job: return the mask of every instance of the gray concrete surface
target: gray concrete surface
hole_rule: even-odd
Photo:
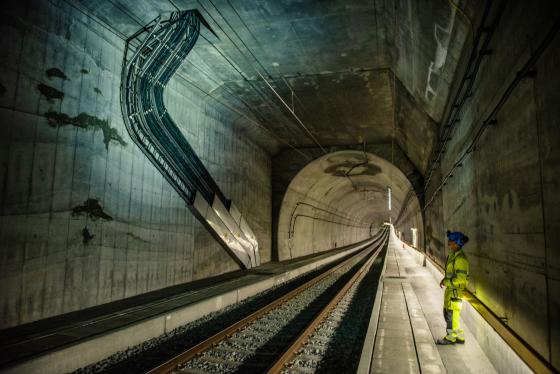
[[[2,373],[67,373],[97,362],[118,352],[169,332],[176,328],[241,301],[252,296],[360,250],[373,242],[366,241],[342,250],[319,254],[313,257],[285,263],[269,263],[254,269],[243,276],[218,283],[203,289],[196,289],[132,308],[125,309],[91,320],[85,320],[73,326],[66,327],[62,326],[57,330],[45,333],[28,340],[24,340],[2,349],[6,355],[15,350],[24,350],[28,355],[32,351],[42,352],[34,355],[30,359],[2,368]]]
[[[237,269],[236,265],[189,212],[175,192],[129,138],[123,124],[119,101],[120,70],[124,41],[90,17],[64,2],[34,1],[17,5],[2,27],[3,50],[11,50],[1,58],[0,81],[6,90],[0,97],[0,119],[3,131],[0,137],[0,194],[1,198],[0,229],[1,256],[0,261],[0,328],[9,327]],[[217,111],[204,95],[187,88],[179,77],[170,83],[166,99],[169,110],[181,125],[185,134],[222,189],[244,211],[259,240],[263,263],[270,259],[270,160],[265,150],[235,131],[230,124],[234,119]],[[60,126],[44,116],[50,111],[74,118],[84,112],[91,117],[85,122]],[[63,99],[48,99],[37,88],[41,83],[63,93]],[[48,77],[49,69],[57,69],[68,78]],[[108,142],[104,133],[114,136]]]
[[[184,207],[180,199],[130,141],[123,126],[118,99],[123,40],[159,14],[180,9],[198,9],[215,33],[203,28],[201,38],[166,91],[166,105],[220,187],[246,215],[260,242],[262,262],[285,258],[287,237],[281,211],[291,210],[288,205],[306,201],[358,219],[379,217],[387,196],[358,192],[347,177],[332,176],[315,185],[306,199],[291,194],[290,184],[304,177],[312,162],[335,152],[364,151],[395,165],[374,174],[356,177],[361,185],[391,184],[396,198],[390,218],[410,243],[412,228],[418,229],[418,245],[440,264],[446,258],[445,229],[463,230],[472,238],[467,248],[472,274],[470,289],[545,359],[560,369],[560,297],[560,255],[555,240],[560,227],[559,170],[560,161],[559,64],[560,41],[557,33],[535,61],[533,76],[522,80],[508,95],[494,125],[487,128],[476,147],[436,196],[432,196],[518,73],[559,18],[555,1],[492,1],[490,20],[500,16],[471,92],[448,139],[442,137],[453,98],[465,71],[476,33],[489,24],[480,25],[486,1],[345,1],[241,0],[105,1],[31,0],[2,7],[0,79],[0,265],[0,329],[233,270],[236,266]],[[324,250],[331,244],[365,237],[365,230],[326,222],[322,215],[304,213],[308,222],[297,227],[291,257]],[[443,141],[446,150],[424,191],[432,153]],[[349,156],[341,172],[360,167],[358,158]],[[328,197],[328,183],[338,198]]]

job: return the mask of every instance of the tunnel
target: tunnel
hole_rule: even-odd
[[[410,193],[414,196],[415,203],[408,201],[412,209],[419,209],[419,203],[410,182],[402,172],[388,161],[374,155],[361,151],[337,151],[321,157],[307,164],[292,180],[285,193],[279,214],[278,229],[278,254],[279,260],[291,259],[365,240],[384,223],[391,220],[392,211],[399,212]],[[407,223],[423,232],[421,215],[418,210],[415,217],[410,217]],[[389,210],[389,200],[392,204]]]
[[[0,73],[0,314],[0,373],[239,372],[456,373],[557,373],[560,369],[560,252],[555,235],[560,231],[560,105],[560,9],[556,1],[458,0],[26,0],[2,5]]]

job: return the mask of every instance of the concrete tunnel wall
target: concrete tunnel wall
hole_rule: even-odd
[[[292,180],[285,193],[280,210],[278,224],[278,251],[280,260],[290,259],[350,244],[367,238],[376,233],[383,223],[389,220],[389,216],[395,219],[408,192],[412,190],[412,186],[404,174],[395,166],[378,156],[366,152],[348,150],[330,153],[316,159],[305,166]],[[422,232],[423,228],[421,214],[415,214],[406,218]],[[387,187],[392,187],[392,210],[388,210]],[[416,195],[412,194],[411,199],[417,201]]]
[[[447,254],[445,229],[464,231],[471,239],[464,249],[471,263],[471,280],[469,289],[511,328],[547,360],[560,370],[560,249],[557,238],[560,227],[559,213],[560,161],[560,94],[559,90],[560,38],[557,34],[537,60],[534,71],[537,75],[519,81],[497,116],[497,123],[487,129],[474,151],[453,174],[447,183],[425,212],[427,253],[443,265]],[[484,61],[470,98],[461,113],[461,120],[447,145],[441,166],[437,169],[426,195],[427,202],[442,179],[472,140],[475,132],[504,94],[507,87],[550,29],[555,18],[546,16],[551,13],[552,2],[508,2],[489,47],[492,52]],[[402,226],[396,229],[407,231]]]
[[[0,329],[237,269],[234,262],[190,214],[176,194],[130,140],[122,123],[119,99],[120,68],[125,41],[109,29],[64,2],[32,1],[7,16],[1,26],[3,54],[0,58],[0,250]],[[471,156],[425,210],[425,231],[417,198],[406,199],[410,189],[405,177],[393,191],[395,202],[391,216],[407,241],[411,241],[411,228],[418,228],[419,244],[442,265],[447,255],[445,229],[463,230],[472,238],[465,250],[471,261],[471,290],[547,360],[560,369],[560,308],[560,253],[555,238],[560,229],[559,211],[560,115],[559,81],[560,43],[557,36],[537,60],[535,77],[521,80]],[[396,33],[385,41],[397,59],[380,67],[391,70],[383,87],[396,87],[396,122],[391,110],[384,131],[397,130],[396,142],[405,152],[420,174],[425,174],[437,125],[452,104],[446,95],[456,86],[470,46],[468,23],[446,3],[427,6],[410,3],[387,8],[376,18],[391,20],[390,12],[401,12]],[[166,93],[166,103],[189,140],[224,192],[243,210],[258,237],[263,263],[270,259],[271,223],[271,156],[237,129],[245,119],[231,113],[178,77],[171,82]],[[508,1],[472,92],[423,200],[429,200],[441,180],[472,139],[475,132],[554,22],[555,2]],[[348,178],[331,173],[317,163],[299,177],[287,194],[278,229],[279,260],[288,259],[350,243],[370,235],[368,229],[324,221],[315,208],[302,212],[313,217],[298,219],[292,235],[288,218],[300,201],[373,223],[385,219],[386,197],[363,198],[366,193],[354,191]],[[440,23],[458,25],[445,48],[448,64],[429,79],[431,55],[442,51],[432,29]],[[378,174],[352,177],[359,183],[386,186],[388,167]],[[476,30],[484,1],[461,4]],[[361,151],[333,163],[335,171],[346,171],[363,158]],[[428,86],[440,84],[435,96],[426,96]],[[371,135],[378,135],[379,127],[372,127]],[[391,145],[389,138],[376,140]]]
[[[407,242],[413,244],[413,234],[412,229],[416,230],[416,248],[423,248],[424,244],[424,224],[422,216],[420,212],[420,203],[418,199],[411,199],[405,206],[404,202],[402,208],[394,222],[394,225],[400,233],[402,240]],[[412,191],[409,192],[411,195]]]
[[[0,139],[0,289],[0,329],[101,304],[158,289],[238,269],[234,262],[190,213],[176,193],[130,139],[123,123],[119,99],[119,90],[124,41],[112,32],[65,3],[40,1],[14,7],[16,14],[6,18],[0,27],[4,51],[14,51],[3,55],[0,64],[0,120],[2,124]],[[264,150],[236,132],[230,122],[239,118],[221,114],[215,109],[216,103],[198,93],[179,78],[173,78],[166,92],[167,107],[187,138],[227,196],[233,199],[246,216],[259,241],[262,262],[270,261],[270,158]]]

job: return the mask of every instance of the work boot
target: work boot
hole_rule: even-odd
[[[449,340],[451,339],[447,336],[446,336],[442,338],[437,340],[436,344],[441,345],[452,345],[458,343],[457,339],[453,340]]]
[[[449,329],[447,329],[447,334],[444,338],[438,339],[436,343],[439,345],[451,345],[457,343],[457,335],[456,331]]]
[[[459,329],[457,332],[456,343],[463,344],[465,343],[464,332],[462,329]]]

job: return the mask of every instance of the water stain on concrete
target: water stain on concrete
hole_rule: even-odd
[[[103,219],[109,221],[114,220],[111,216],[104,211],[98,199],[90,198],[85,201],[83,205],[75,206],[72,210],[72,216],[75,217],[85,215],[95,221],[99,219]]]
[[[93,236],[89,231],[87,227],[82,228],[82,232],[83,244],[86,245],[94,238],[94,234]]]
[[[465,203],[467,200],[466,196],[465,198],[464,196],[461,201],[456,207],[452,213],[451,216],[455,215],[459,210]]]
[[[331,165],[324,169],[324,172],[333,176],[339,176],[343,177],[348,175],[349,176],[373,176],[377,174],[381,173],[381,169],[377,165],[370,163],[363,163],[347,160]]]
[[[64,93],[53,87],[52,87],[42,83],[37,85],[37,89],[40,91],[42,95],[46,97],[49,101],[54,99],[58,99],[63,100],[64,96]]]
[[[46,74],[49,79],[53,78],[54,77],[59,78],[65,80],[69,80],[69,79],[61,69],[54,67],[46,70]]]
[[[95,89],[93,89],[95,93],[100,95],[103,96],[102,92],[99,88],[95,87],[93,88]]]
[[[110,142],[114,141],[125,147],[127,144],[115,128],[111,127],[108,120],[101,119],[83,112],[74,117],[71,117],[65,113],[54,112],[50,110],[43,115],[48,119],[49,126],[54,127],[60,127],[69,125],[85,129],[101,130],[103,134],[104,140],[103,140],[107,150]]]
[[[127,235],[132,238],[136,240],[145,244],[149,244],[151,242],[149,241],[144,239],[130,232],[128,232]]]

